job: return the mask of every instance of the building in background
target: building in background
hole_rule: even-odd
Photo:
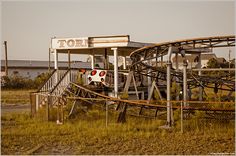
[[[220,63],[220,64],[225,63],[227,62],[225,58],[221,57],[218,58],[214,53],[207,53],[205,54],[201,54],[201,68],[206,68],[207,66],[207,64],[209,60],[214,58],[216,61]],[[197,68],[198,63],[199,59],[197,54],[193,54],[191,55],[185,55],[186,60],[187,58],[188,64],[188,69],[195,68]],[[184,58],[182,56],[178,55],[178,59],[177,57],[179,69],[182,69],[183,67],[183,60]],[[176,68],[176,57],[175,55],[172,59],[172,64],[173,68]]]
[[[41,74],[49,71],[49,62],[47,61],[40,61],[22,60],[8,60],[8,75],[11,76],[19,76],[32,79],[36,78],[37,76]],[[71,61],[71,68],[86,69],[91,69],[91,63],[87,62],[75,61]],[[66,61],[59,61],[58,64],[59,69],[67,69],[68,67],[68,62]],[[1,76],[5,76],[5,60],[1,60]],[[53,68],[54,62],[51,62],[51,70],[53,70]],[[103,63],[99,62],[98,63],[100,67],[103,67]]]

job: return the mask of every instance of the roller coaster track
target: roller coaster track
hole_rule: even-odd
[[[81,102],[86,103],[90,106],[97,104],[101,105],[101,101],[107,101],[114,102],[111,104],[118,106],[117,109],[120,113],[119,112],[118,122],[124,122],[125,120],[126,112],[128,108],[135,107],[139,107],[156,110],[155,115],[151,116],[153,117],[157,117],[157,111],[162,111],[166,109],[166,101],[158,101],[138,100],[128,100],[120,99],[104,95],[105,94],[98,93],[89,89],[85,87],[71,82],[67,88],[66,89],[63,96],[66,98],[74,101],[74,103],[71,110],[71,115],[74,108],[78,103],[76,102],[83,101]],[[188,101],[188,103],[197,104],[204,104],[206,105],[201,105],[201,107],[197,107],[187,106],[183,107],[183,110],[190,110],[188,111],[194,110],[210,112],[223,112],[234,113],[235,109],[233,108],[216,108],[213,106],[207,107],[206,104],[210,105],[211,104],[217,104],[213,102],[206,103],[208,102],[201,102],[201,103],[194,101]],[[171,101],[176,104],[172,106],[172,109],[180,109],[180,102],[184,102],[182,101]],[[232,102],[226,102],[223,104],[235,104]]]
[[[235,35],[229,36],[209,37],[203,38],[199,38],[169,42],[160,43],[154,45],[141,48],[131,53],[130,57],[132,61],[131,69],[138,75],[142,75],[150,77],[154,79],[159,79],[166,80],[166,69],[163,69],[163,67],[158,66],[158,58],[162,57],[165,55],[167,55],[169,47],[171,47],[175,49],[174,53],[181,54],[182,51],[185,51],[185,53],[196,53],[199,51],[204,50],[210,48],[227,47],[231,47],[235,46]],[[219,89],[231,91],[235,91],[235,84],[234,73],[233,78],[229,79],[227,75],[219,77],[200,76],[195,74],[195,75],[188,71],[188,85],[192,88],[202,85],[203,86],[212,88],[212,84]],[[171,70],[171,79],[177,76],[180,84],[183,80],[182,72],[178,72],[174,70]],[[154,65],[150,65],[149,60],[155,60]],[[225,88],[221,88],[222,85],[226,86]],[[202,82],[200,84],[196,82]]]

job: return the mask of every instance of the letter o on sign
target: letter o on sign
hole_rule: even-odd
[[[71,39],[72,40],[68,40],[67,43],[68,47],[74,47],[75,45],[75,41]]]

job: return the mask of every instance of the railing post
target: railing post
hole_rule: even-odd
[[[37,113],[38,110],[39,102],[39,96],[40,95],[36,94],[36,109],[35,107]]]
[[[46,121],[49,121],[50,117],[50,111],[51,97],[49,93],[47,96],[46,110]]]
[[[30,93],[30,97],[31,111],[31,117],[34,117],[36,113],[36,97],[35,99],[36,95],[34,93]]]

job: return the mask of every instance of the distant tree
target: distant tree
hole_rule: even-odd
[[[34,84],[33,88],[38,88],[44,84],[49,77],[50,75],[50,73],[46,72],[44,73],[43,73],[37,76],[34,80]]]
[[[221,67],[220,63],[215,59],[214,58],[210,59],[207,63],[207,68],[221,68]],[[221,74],[221,72],[217,71],[211,71],[206,73],[208,74],[206,75],[213,76],[220,76]]]
[[[218,63],[216,59],[213,58],[211,59],[207,62],[207,68],[220,68],[220,64]]]
[[[235,64],[231,63],[229,65],[229,62],[226,62],[220,65],[222,66],[220,67],[225,68],[230,68],[228,67],[232,68],[235,68]]]

